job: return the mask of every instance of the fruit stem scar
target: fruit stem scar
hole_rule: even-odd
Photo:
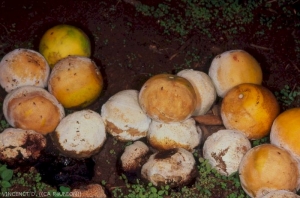
[[[242,99],[244,95],[241,93],[240,95],[239,93],[239,97],[238,95],[239,99]]]

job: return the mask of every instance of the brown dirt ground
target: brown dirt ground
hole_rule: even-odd
[[[265,29],[265,36],[255,36],[254,33],[265,28],[257,23],[255,23],[248,27],[245,33],[229,36],[223,35],[212,26],[212,32],[215,42],[204,35],[195,34],[185,37],[183,44],[178,37],[164,35],[154,19],[135,16],[133,5],[120,1],[75,0],[54,1],[36,1],[32,0],[22,1],[9,0],[0,2],[0,58],[12,50],[20,47],[38,50],[39,40],[45,31],[54,25],[64,23],[74,25],[83,29],[91,39],[93,46],[92,58],[100,68],[104,78],[105,86],[101,96],[90,108],[99,112],[102,105],[110,96],[124,89],[140,89],[141,85],[152,75],[160,73],[175,73],[187,67],[207,72],[212,58],[223,51],[234,49],[244,49],[253,55],[261,64],[264,74],[263,85],[274,91],[278,91],[286,85],[293,87],[299,86],[300,71],[297,54],[294,49],[295,44],[294,40],[300,36],[300,29],[293,29],[294,19],[288,19],[278,13],[275,25],[281,25],[282,29],[270,30]],[[97,182],[106,181],[106,187],[109,191],[115,187],[125,185],[119,179],[117,164],[118,157],[123,151],[125,143],[121,143],[109,137],[101,151],[91,159],[78,161],[71,159],[57,156],[50,146],[37,166],[48,183],[55,185],[61,183],[74,185],[78,182]],[[198,48],[197,55],[202,58],[196,62],[192,62],[190,66],[185,65],[185,60],[191,57],[185,52]],[[255,14],[273,14],[266,8],[260,8]],[[5,98],[5,92],[1,89],[0,102]],[[55,168],[50,169],[50,163],[55,164]]]

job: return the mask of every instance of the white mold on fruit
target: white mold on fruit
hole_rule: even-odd
[[[101,111],[101,115],[106,126],[107,131],[113,136],[119,140],[124,141],[133,141],[141,138],[146,137],[149,126],[151,120],[144,112],[141,108],[138,102],[138,90],[123,90],[110,97],[108,101],[102,106]]]
[[[20,48],[21,49],[16,49],[10,52],[3,57],[0,63],[0,85],[8,92],[12,91],[12,90],[22,86],[26,86],[30,85],[45,88],[47,85],[50,72],[50,67],[45,59],[40,53],[33,50]]]
[[[106,135],[105,126],[103,121],[101,117],[97,112],[90,110],[80,110],[72,113],[63,118],[57,127],[55,132],[51,133],[51,136],[55,145],[57,146],[61,153],[67,156],[77,158],[85,158],[90,157],[95,154],[100,150],[104,143],[106,139]]]
[[[204,143],[203,150],[203,155],[205,159],[208,159],[209,163],[222,175],[228,176],[237,171],[240,163],[243,157],[247,151],[251,148],[251,144],[247,137],[239,131],[235,130],[229,130],[220,130],[210,135]]]

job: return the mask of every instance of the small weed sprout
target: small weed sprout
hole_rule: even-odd
[[[62,186],[60,186],[59,189],[60,194],[59,192],[58,194],[53,197],[57,198],[59,197],[66,198],[72,198],[70,196],[66,196],[64,195],[71,191],[70,187]]]
[[[8,123],[5,119],[1,119],[3,120],[0,120],[0,132],[1,132],[7,128],[9,128],[10,125]],[[4,104],[0,103],[0,107],[2,110],[3,105]]]
[[[201,157],[197,157],[198,155],[194,153],[195,158],[197,158],[199,162],[197,169],[200,176],[196,178],[195,183],[190,186],[185,186],[174,189],[167,185],[163,186],[155,186],[151,183],[146,184],[137,179],[134,184],[128,182],[127,178],[123,173],[120,177],[121,180],[125,181],[125,185],[123,188],[122,186],[114,189],[112,193],[114,198],[115,197],[133,198],[138,197],[153,197],[157,198],[161,197],[180,198],[198,197],[205,198],[210,198],[212,195],[221,197],[238,198],[249,198],[243,190],[242,190],[238,172],[236,172],[229,176],[225,176],[218,173],[216,169],[213,168],[207,160]]]
[[[205,159],[201,157],[199,159],[200,165],[199,163],[198,168],[199,176],[194,184],[196,189],[200,192],[199,196],[204,198],[208,198],[212,196],[213,195],[218,195],[218,194],[222,197],[247,197],[246,193],[242,190],[240,182],[238,173],[236,172],[229,176],[225,176],[218,173],[216,169],[212,168],[209,162]],[[216,189],[223,190],[219,192]],[[229,189],[228,186],[232,186]]]
[[[101,183],[104,187],[107,183],[105,180],[102,180]]]
[[[0,120],[0,131],[2,131],[6,129],[7,127],[8,129],[10,125],[8,124],[6,120]]]
[[[7,192],[9,187],[11,187],[11,183],[10,181],[12,178],[13,174],[13,170],[6,168],[8,167],[4,164],[0,164],[0,180],[1,188],[1,192]]]
[[[128,191],[128,194],[124,195],[121,188],[116,188],[112,191],[113,197],[135,198],[162,198],[165,196],[169,195],[169,191],[170,187],[168,185],[160,187],[157,187],[155,186],[151,183],[145,184],[141,182],[137,179],[135,183],[136,184],[133,184],[129,183],[127,178],[123,173],[120,177],[120,179],[124,180],[125,182],[126,187]]]
[[[275,95],[278,101],[282,103],[283,105],[287,107],[291,105],[295,101],[298,96],[300,96],[300,89],[299,87],[291,89],[290,88],[288,85],[285,85],[284,88],[281,89],[280,92],[275,92]]]
[[[114,149],[112,149],[108,152],[110,152],[110,154],[115,155],[116,153]]]
[[[213,25],[225,33],[234,34],[238,32],[245,32],[245,28],[243,27],[252,22],[254,18],[253,14],[253,10],[264,4],[262,0],[256,1],[253,0],[247,1],[247,5],[242,5],[239,1],[233,0],[224,1],[208,0],[178,0],[176,6],[172,6],[171,0],[163,0],[156,6],[150,6],[143,4],[138,4],[136,7],[137,12],[147,17],[153,17],[158,20],[160,26],[164,29],[164,33],[168,35],[174,33],[180,36],[185,36],[196,31],[207,35],[211,37],[210,28]]]
[[[269,136],[267,136],[265,137],[257,140],[253,140],[252,143],[252,147],[254,147],[262,144],[269,143],[270,143],[270,139]]]
[[[44,191],[44,193],[47,189],[54,190],[50,186],[46,184],[41,181],[42,179],[40,174],[32,170],[28,170],[30,171],[25,173],[18,172],[15,176],[14,174],[11,180],[11,184],[14,185],[18,186],[27,187],[31,189],[30,192],[40,192]]]

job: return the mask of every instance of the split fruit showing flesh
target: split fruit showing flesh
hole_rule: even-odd
[[[237,85],[244,83],[248,83],[261,84],[262,82],[262,78],[263,74],[260,66],[256,59],[249,53],[243,50],[230,50],[216,56],[213,60],[210,66],[208,73],[212,80],[215,86],[218,96],[224,97],[227,92],[232,88]]]
[[[60,60],[68,56],[73,55],[79,56],[90,57],[91,55],[91,46],[90,41],[88,37],[80,28],[73,26],[64,24],[60,24],[53,27],[47,30],[42,37],[40,41],[39,47],[39,51],[46,59],[52,69],[56,63]]]
[[[65,115],[64,109],[62,105],[58,102],[56,98],[43,88],[32,86],[24,86],[13,90],[7,94],[4,100],[3,105],[3,113],[7,121],[11,126],[27,130],[33,130],[40,133],[44,135],[53,132],[61,120]]]
[[[31,164],[35,163],[40,156],[43,150],[46,146],[46,139],[43,135],[32,130],[25,130],[18,128],[7,128],[0,133],[0,160],[13,167],[22,164]]]
[[[182,77],[176,75],[168,74],[159,74],[152,77],[145,82],[142,87],[139,94],[139,101],[140,105],[143,110],[150,118],[159,122],[163,122],[167,123],[172,122],[179,122],[188,119],[193,113],[196,107],[197,103],[197,99],[195,91],[191,83],[186,79]]]
[[[242,187],[247,194],[251,197],[259,197],[268,193],[274,190],[287,190],[292,192],[296,192],[299,188],[299,165],[295,158],[287,151],[274,145],[270,144],[263,144],[258,146],[254,147],[248,151],[242,159],[239,168],[239,174]]]
[[[240,131],[246,135],[251,140],[263,138],[269,134],[272,124],[274,120],[280,112],[280,108],[277,100],[271,91],[265,87],[261,85],[254,84],[248,83],[243,83],[232,88],[225,96],[222,101],[221,108],[221,115],[224,125],[227,129],[231,129]]]
[[[45,88],[47,85],[50,72],[50,67],[45,59],[40,53],[33,50],[19,48],[21,49],[16,49],[6,54],[2,59],[0,63],[0,85],[4,88],[7,93],[19,87],[24,86],[28,86],[30,85]]]
[[[100,95],[102,91],[103,87],[103,80],[102,75],[99,69],[95,63],[90,58],[79,56],[68,56],[58,62],[52,70],[49,78],[48,87],[49,92],[54,95],[57,99],[65,108],[74,109],[81,109],[93,103]]]

